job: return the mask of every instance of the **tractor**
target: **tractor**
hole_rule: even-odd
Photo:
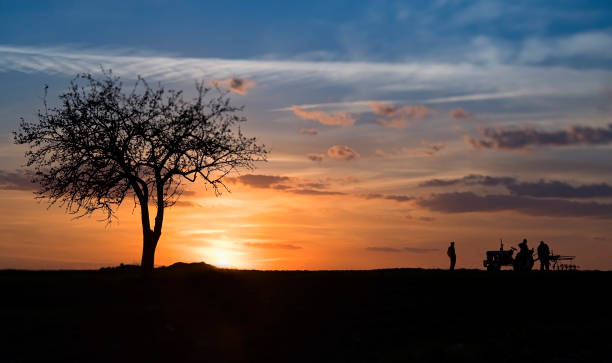
[[[499,271],[504,266],[512,266],[515,271],[529,271],[533,268],[535,260],[533,259],[534,249],[529,249],[525,246],[513,257],[514,253],[517,249],[513,247],[509,250],[504,250],[503,241],[500,239],[500,250],[486,251],[486,258],[483,262],[483,266],[489,271]]]

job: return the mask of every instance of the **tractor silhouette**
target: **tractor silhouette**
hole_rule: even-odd
[[[520,250],[514,257],[514,253],[517,249],[513,247],[509,250],[504,250],[503,241],[500,239],[500,249],[493,251],[486,251],[486,258],[483,262],[483,266],[489,271],[499,271],[504,266],[512,266],[515,271],[528,271],[532,270],[535,261],[533,257],[534,250],[525,248]]]

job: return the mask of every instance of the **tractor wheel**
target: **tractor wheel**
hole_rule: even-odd
[[[487,271],[498,271],[500,270],[500,266],[498,264],[494,263],[490,263],[487,267]]]

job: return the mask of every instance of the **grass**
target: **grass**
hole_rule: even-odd
[[[510,362],[551,361],[559,362],[609,361],[609,338],[612,314],[606,297],[612,273],[595,271],[539,273],[489,272],[473,270],[454,271],[407,269],[360,271],[254,271],[217,269],[205,264],[181,264],[159,269],[149,278],[142,277],[138,269],[127,267],[94,271],[0,271],[0,319],[2,323],[0,361],[62,361],[66,362],[149,361],[208,361],[212,362],[251,361],[316,362],[320,361],[357,362],[455,361]]]

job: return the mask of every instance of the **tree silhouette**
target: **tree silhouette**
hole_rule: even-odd
[[[146,271],[153,271],[155,250],[161,235],[165,208],[173,205],[180,196],[185,182],[195,182],[199,177],[218,195],[227,188],[223,182],[224,177],[238,168],[253,169],[255,161],[266,161],[267,150],[253,138],[244,137],[238,124],[247,120],[238,114],[242,109],[231,105],[227,93],[218,89],[215,95],[202,83],[196,84],[197,94],[192,100],[185,101],[181,91],[165,90],[161,85],[153,89],[140,76],[130,91],[124,92],[122,82],[109,71],[104,71],[99,79],[89,74],[79,74],[71,81],[69,89],[59,96],[59,107],[48,108],[45,96],[44,110],[38,112],[38,123],[28,123],[22,117],[19,129],[14,135],[14,143],[30,145],[26,153],[27,165],[34,168],[34,181],[40,185],[36,198],[47,198],[51,206],[57,204],[78,218],[100,210],[105,213],[105,221],[110,222],[115,216],[116,210],[126,199],[132,198],[140,208],[143,237],[142,268]],[[155,206],[156,213],[152,229],[149,208],[150,204]]]

